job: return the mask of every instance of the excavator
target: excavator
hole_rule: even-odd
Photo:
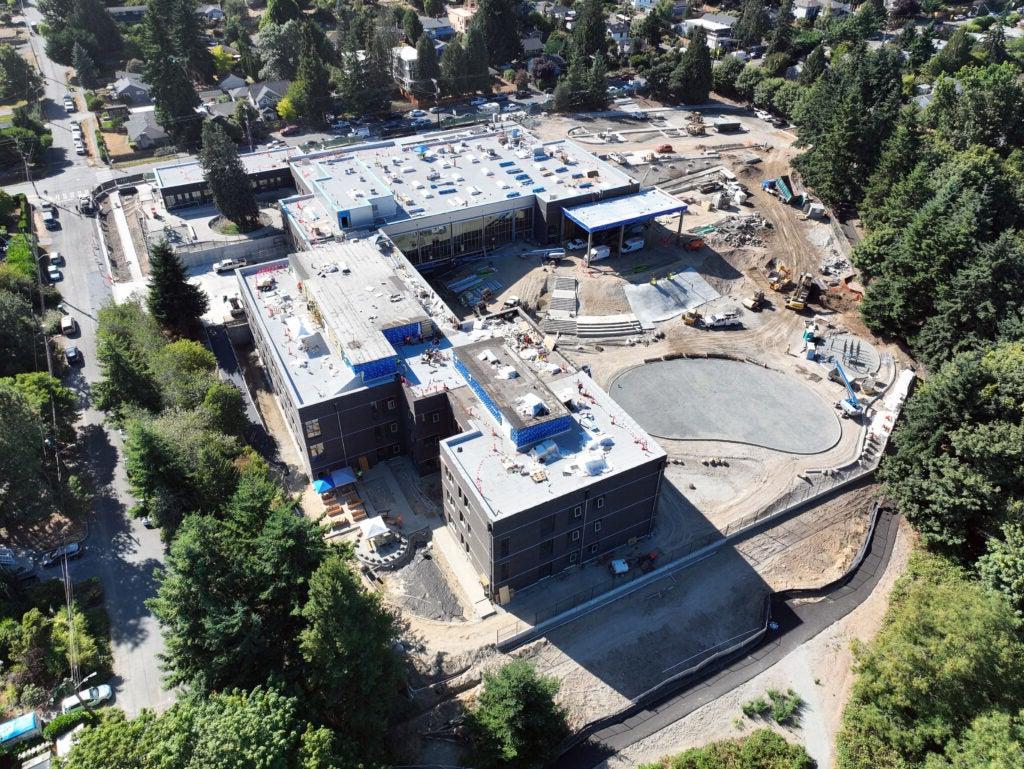
[[[766,276],[769,282],[770,288],[774,291],[783,292],[789,283],[789,270],[783,263],[775,264],[774,260],[768,264],[766,271]]]

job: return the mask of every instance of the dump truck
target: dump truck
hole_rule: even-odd
[[[788,298],[785,306],[789,309],[796,311],[801,311],[805,309],[810,298],[811,290],[814,284],[813,276],[809,273],[801,273],[796,282],[796,289]]]
[[[764,306],[765,302],[764,292],[760,290],[756,290],[752,295],[742,300],[743,306],[747,309],[758,313]]]

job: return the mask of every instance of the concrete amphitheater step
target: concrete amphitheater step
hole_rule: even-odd
[[[542,330],[548,333],[557,333],[574,336],[577,334],[577,324],[575,319],[569,318],[557,318],[547,317],[541,321],[541,326]]]
[[[632,314],[624,314],[620,315],[594,316],[581,316],[576,319],[577,329],[577,335],[581,337],[594,338],[601,338],[636,335],[642,333],[642,328],[639,320]]]

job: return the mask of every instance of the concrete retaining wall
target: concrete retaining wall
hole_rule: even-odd
[[[269,237],[222,242],[211,241],[187,244],[174,247],[185,268],[207,265],[223,259],[234,258],[243,258],[250,264],[269,261],[285,257],[292,250],[288,240],[283,234]]]

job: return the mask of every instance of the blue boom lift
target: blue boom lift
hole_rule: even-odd
[[[863,415],[864,409],[856,395],[843,367],[839,361],[834,357],[830,359],[833,367],[829,372],[829,378],[833,381],[838,381],[846,387],[848,397],[840,402],[839,406],[843,413],[844,417],[857,417]]]

